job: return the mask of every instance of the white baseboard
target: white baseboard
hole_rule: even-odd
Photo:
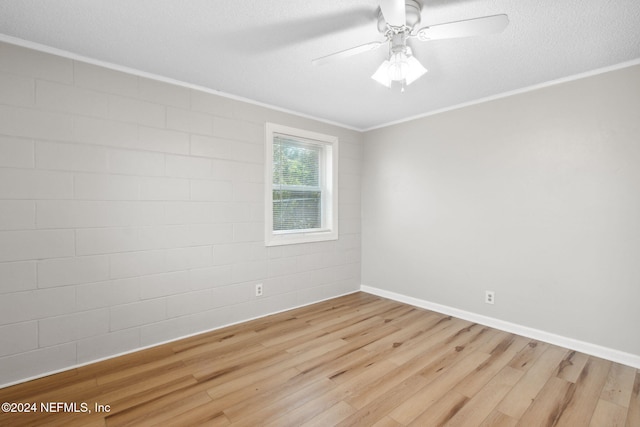
[[[582,341],[558,335],[548,332],[485,316],[451,307],[389,291],[364,285],[361,285],[361,291],[389,299],[451,316],[530,338],[584,353],[640,369],[640,356]]]

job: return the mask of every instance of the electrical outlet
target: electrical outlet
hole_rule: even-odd
[[[487,290],[486,292],[485,290],[485,303],[490,304],[494,304],[495,302],[495,293],[496,292]]]
[[[255,296],[258,297],[262,296],[263,294],[263,284],[256,284],[255,287]]]

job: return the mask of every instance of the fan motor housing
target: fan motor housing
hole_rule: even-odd
[[[405,0],[406,22],[406,27],[412,29],[421,22],[421,13],[422,5],[420,1],[416,0]],[[378,12],[378,28],[379,32],[384,33],[388,30],[387,24],[385,20],[380,9]]]

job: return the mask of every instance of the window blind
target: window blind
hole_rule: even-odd
[[[283,135],[275,134],[273,145],[273,231],[315,229],[322,228],[322,194],[320,170],[321,166],[322,147],[320,145]]]

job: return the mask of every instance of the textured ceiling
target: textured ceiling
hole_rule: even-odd
[[[377,84],[370,76],[385,58],[387,51],[383,48],[321,66],[310,65],[312,59],[370,41],[383,39],[377,29],[377,0],[260,1],[256,0],[0,0],[0,33],[86,57],[203,87],[359,129],[367,129],[507,92],[640,58],[640,0],[634,0],[424,0],[421,26],[505,13],[511,22],[504,33],[480,37],[422,42],[411,40],[414,55],[430,71],[402,93]]]

